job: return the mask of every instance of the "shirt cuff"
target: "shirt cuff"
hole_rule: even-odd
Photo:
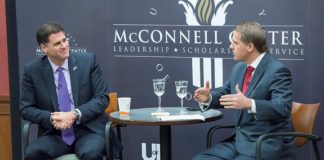
[[[254,99],[251,99],[252,103],[251,109],[248,109],[248,113],[256,114],[256,107]]]
[[[201,111],[206,111],[209,107],[212,101],[212,95],[210,94],[207,102],[200,102],[199,104]]]

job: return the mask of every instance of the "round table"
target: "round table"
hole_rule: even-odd
[[[200,115],[205,117],[205,121],[198,119],[186,119],[166,120],[168,121],[162,120],[157,116],[153,116],[150,114],[158,108],[138,108],[136,109],[131,109],[129,115],[120,115],[119,112],[113,112],[109,114],[109,119],[114,123],[132,125],[158,126],[160,127],[160,142],[161,160],[171,160],[172,156],[171,155],[171,126],[178,125],[183,125],[203,123],[218,120],[222,118],[223,114],[219,110],[211,109],[204,112],[198,111],[186,111],[189,112],[185,115]],[[180,107],[163,107],[161,108],[171,115],[179,115]]]

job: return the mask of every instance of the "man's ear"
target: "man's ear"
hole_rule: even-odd
[[[40,48],[43,52],[44,53],[46,54],[47,52],[47,46],[44,44],[40,44]]]
[[[255,49],[255,47],[253,43],[248,43],[247,48],[249,52],[253,52]]]

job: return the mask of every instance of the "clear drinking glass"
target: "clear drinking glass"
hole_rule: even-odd
[[[154,92],[158,97],[158,109],[154,112],[164,112],[164,111],[161,107],[161,96],[164,94],[165,90],[165,79],[153,79],[153,84]]]
[[[181,114],[185,114],[187,113],[183,106],[183,98],[186,97],[187,93],[188,83],[188,81],[182,80],[178,81],[175,81],[176,91],[177,96],[181,99],[181,108],[179,113]]]

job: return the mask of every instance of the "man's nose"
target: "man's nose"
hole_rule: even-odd
[[[232,43],[231,45],[230,43],[229,48],[232,52],[233,48]]]

